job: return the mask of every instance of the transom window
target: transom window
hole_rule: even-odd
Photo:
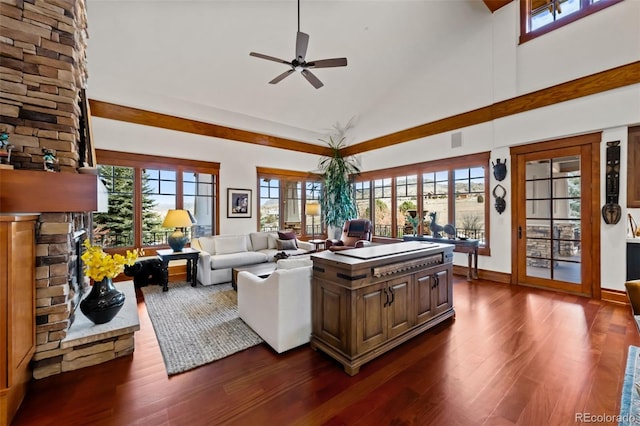
[[[617,3],[623,0],[521,0],[521,32],[520,41],[521,43],[575,21],[581,18]]]

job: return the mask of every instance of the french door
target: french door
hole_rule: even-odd
[[[512,150],[514,205],[514,271],[513,278],[517,284],[529,285],[589,296],[599,297],[599,211],[597,207],[599,202],[599,138],[598,134],[585,136],[570,138],[522,147]]]

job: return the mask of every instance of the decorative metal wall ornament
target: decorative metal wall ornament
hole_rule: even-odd
[[[620,161],[620,141],[607,142],[606,161],[606,203],[602,209],[602,215],[606,224],[616,224],[620,221],[622,214],[621,208],[618,203],[619,191]]]
[[[492,161],[493,171],[493,173],[496,180],[501,181],[502,181],[506,178],[507,170],[506,163],[506,159],[501,164],[501,160],[497,159],[495,165]]]
[[[495,198],[495,208],[498,213],[501,214],[505,211],[506,207],[506,203],[505,199],[506,193],[506,189],[502,185],[498,184],[493,189],[492,193]]]

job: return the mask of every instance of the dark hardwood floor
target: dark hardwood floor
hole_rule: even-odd
[[[279,355],[264,344],[183,374],[168,378],[144,303],[139,303],[141,330],[136,335],[136,350],[132,356],[33,382],[13,425],[210,425],[225,424],[248,425],[526,425],[575,425],[577,413],[616,416],[620,409],[620,397],[628,345],[640,346],[640,338],[628,307],[564,294],[479,280],[470,284],[456,276],[454,291],[455,320],[450,320],[363,366],[360,373],[353,377],[346,375],[339,364],[320,352],[314,352],[307,345]]]

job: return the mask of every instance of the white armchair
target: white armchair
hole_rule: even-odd
[[[310,341],[311,327],[311,293],[312,261],[307,259],[287,259],[278,261],[277,268],[269,277],[263,279],[245,271],[239,272],[237,279],[237,294],[239,317],[276,351],[280,353],[304,344]]]

